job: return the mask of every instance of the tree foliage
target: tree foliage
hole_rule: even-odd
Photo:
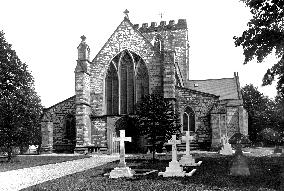
[[[12,149],[16,146],[22,147],[31,144],[39,143],[39,129],[40,117],[42,109],[40,99],[36,93],[34,87],[34,80],[28,69],[27,65],[20,60],[12,48],[11,44],[7,43],[3,31],[0,31],[0,141],[0,148],[4,149],[8,154],[8,160],[11,160]]]
[[[180,130],[181,126],[180,124],[179,115],[177,111],[174,103],[169,100],[164,99],[162,96],[151,94],[151,95],[144,97],[140,103],[136,106],[137,123],[139,130],[140,134],[146,136],[152,146],[153,160],[155,156],[155,152],[157,148],[157,145],[161,145],[171,138],[172,134],[180,134]]]
[[[279,61],[273,65],[270,69],[268,69],[263,79],[263,85],[268,85],[272,83],[276,77],[278,78],[277,87],[278,92],[284,93],[284,0],[241,0],[249,7],[253,17],[248,23],[248,29],[244,31],[240,37],[234,37],[236,46],[243,46],[243,53],[245,56],[244,65],[255,58],[256,58],[258,62],[262,62],[265,58],[275,50],[276,55],[279,59]]]
[[[248,113],[248,123],[249,137],[251,141],[255,143],[256,142],[261,141],[264,136],[263,137],[261,132],[265,129],[270,128],[268,129],[273,129],[276,131],[281,131],[281,126],[280,119],[281,113],[280,113],[276,103],[272,100],[260,93],[257,88],[250,84],[242,88],[242,92],[243,96],[244,106]],[[284,130],[283,128],[282,131]]]

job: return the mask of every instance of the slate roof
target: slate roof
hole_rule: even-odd
[[[220,100],[233,99],[242,99],[242,96],[241,96],[238,78],[237,76],[233,78],[230,78],[214,79],[202,80],[188,80],[187,83],[186,87],[190,89],[195,90],[220,96]]]

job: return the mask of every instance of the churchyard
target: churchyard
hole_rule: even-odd
[[[134,170],[137,169],[154,169],[158,171],[145,175],[135,175],[131,177],[114,179],[104,175],[118,166],[119,161],[110,163],[84,171],[53,180],[25,189],[23,190],[276,190],[279,188],[281,181],[281,162],[283,166],[284,157],[275,154],[267,156],[258,156],[264,149],[249,149],[251,153],[246,153],[243,155],[247,156],[250,172],[250,176],[233,176],[229,175],[229,171],[233,157],[234,156],[226,156],[211,152],[197,152],[191,153],[198,163],[198,161],[203,161],[201,165],[197,167],[189,167],[184,169],[188,172],[194,168],[198,170],[191,176],[177,177],[168,177],[158,176],[158,172],[164,172],[166,168],[171,160],[171,155],[158,155],[156,160],[153,164],[151,156],[147,155],[134,155],[125,157],[127,166]],[[182,157],[179,153],[177,158],[178,160]],[[270,152],[266,148],[265,152]]]
[[[119,161],[112,162],[86,170],[44,182],[40,184],[24,189],[25,190],[279,190],[283,189],[284,163],[284,158],[283,154],[275,154],[272,150],[261,148],[241,148],[241,143],[246,141],[244,137],[236,133],[232,138],[238,143],[235,147],[234,155],[222,154],[218,152],[200,151],[191,152],[189,144],[193,138],[188,132],[181,139],[186,142],[186,152],[177,152],[177,144],[181,143],[174,134],[168,142],[172,147],[171,152],[161,153],[157,153],[157,157],[154,161],[149,154],[138,154],[126,155],[124,146],[126,141],[131,143],[131,137],[125,137],[125,131],[120,129],[120,136],[112,140],[120,142],[120,150]],[[226,148],[227,141],[225,141],[222,150]]]

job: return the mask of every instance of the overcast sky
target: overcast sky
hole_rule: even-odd
[[[271,98],[276,95],[275,85],[268,87],[261,87],[262,78],[268,68],[277,61],[271,55],[265,62],[260,64],[253,61],[246,65],[243,65],[244,56],[242,54],[242,48],[234,46],[233,36],[240,36],[245,29],[247,23],[251,17],[249,10],[238,0],[174,0],[169,1],[145,0],[136,1],[132,0],[107,0],[101,1],[87,0],[0,0],[1,9],[0,14],[0,30],[4,30],[6,39],[17,53],[21,60],[27,64],[35,79],[35,87],[42,100],[42,104],[46,107],[53,105],[76,94],[75,87],[74,72],[77,56],[77,47],[80,42],[80,36],[84,34],[91,49],[91,58],[92,60],[125,16],[122,12],[127,8],[129,12],[130,21],[134,24],[150,23],[154,21],[161,22],[160,13],[164,13],[162,20],[168,21],[170,20],[187,19],[190,45],[190,69],[189,73],[190,79],[209,79],[233,77],[234,71],[239,73],[241,86],[251,83],[258,87],[260,91]]]

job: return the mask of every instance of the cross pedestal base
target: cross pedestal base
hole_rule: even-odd
[[[169,167],[166,167],[166,171],[164,172],[159,172],[158,176],[162,175],[164,177],[171,177],[178,176],[176,177],[192,176],[192,175],[196,170],[197,169],[193,169],[191,172],[187,173],[184,171],[183,170],[178,161],[172,161],[169,163]]]
[[[131,168],[127,167],[117,167],[113,169],[110,173],[109,178],[114,178],[127,177],[131,177],[133,176],[133,172],[132,172]]]
[[[232,149],[231,144],[227,143],[226,144],[225,143],[219,153],[223,155],[232,155],[234,153]]]
[[[179,162],[181,166],[200,166],[202,162],[203,161],[199,161],[198,163],[196,163],[194,157],[193,159],[192,155],[185,155],[183,156],[182,156]]]

